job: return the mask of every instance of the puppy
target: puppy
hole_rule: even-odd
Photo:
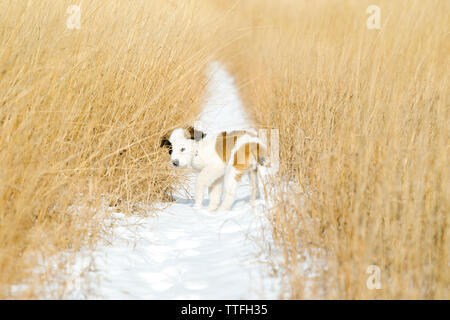
[[[204,189],[208,187],[210,200],[208,210],[213,211],[217,209],[222,210],[229,210],[234,202],[237,186],[243,174],[249,174],[251,186],[251,206],[259,195],[257,176],[258,166],[264,163],[265,146],[255,134],[243,130],[228,132],[222,132],[218,134],[207,134],[190,127],[186,129],[181,128],[175,129],[168,138],[164,137],[161,142],[161,147],[168,147],[172,166],[182,168],[191,168],[199,172],[196,182],[195,191],[195,208],[202,208]],[[219,207],[222,196],[224,194],[223,200]]]

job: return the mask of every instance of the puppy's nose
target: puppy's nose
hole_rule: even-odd
[[[171,162],[173,163],[172,164],[176,167],[180,166],[179,165],[179,160],[175,160]]]

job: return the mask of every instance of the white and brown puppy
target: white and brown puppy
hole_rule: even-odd
[[[241,130],[216,134],[206,134],[191,127],[187,129],[180,128],[173,131],[168,138],[166,136],[161,142],[161,146],[168,146],[171,157],[171,164],[176,167],[185,167],[200,171],[196,181],[195,192],[195,208],[202,208],[204,189],[208,186],[210,201],[208,210],[216,210],[220,203],[223,188],[224,198],[219,210],[229,210],[234,202],[237,186],[242,176],[248,172],[251,185],[251,200],[252,206],[259,193],[257,177],[258,165],[262,165],[264,160],[265,147],[256,135],[250,132]]]

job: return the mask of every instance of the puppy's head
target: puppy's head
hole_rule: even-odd
[[[168,147],[169,153],[171,157],[171,164],[176,167],[184,168],[185,167],[189,167],[193,158],[195,154],[195,143],[202,139],[207,135],[202,132],[196,130],[192,127],[186,129],[180,128],[176,129],[170,134],[169,138],[165,137],[161,140],[161,147]]]

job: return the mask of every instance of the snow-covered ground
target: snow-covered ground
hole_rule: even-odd
[[[111,221],[115,227],[110,236],[108,245],[102,245],[76,262],[72,276],[76,279],[80,273],[96,280],[97,286],[92,286],[88,292],[77,288],[77,281],[73,282],[70,298],[139,299],[278,299],[279,287],[278,279],[271,277],[268,259],[263,250],[270,232],[261,211],[264,200],[259,200],[256,209],[253,213],[248,203],[249,191],[248,180],[239,188],[239,196],[231,212],[211,213],[205,210],[194,210],[192,199],[180,198],[173,204],[159,212],[156,216],[142,217],[127,217],[120,213],[111,212]]]
[[[245,129],[253,129],[253,125],[244,109],[243,104],[239,96],[238,90],[235,84],[234,79],[219,62],[212,62],[206,71],[209,80],[207,88],[206,100],[198,119],[195,124],[196,128],[203,131],[216,133],[218,132]]]
[[[114,208],[104,207],[103,214],[107,214],[112,228],[104,237],[104,241],[97,245],[94,251],[83,251],[78,253],[71,271],[63,275],[63,281],[69,284],[69,290],[60,297],[79,299],[267,299],[278,299],[280,292],[280,279],[273,277],[273,268],[266,253],[272,250],[271,228],[263,212],[265,204],[264,196],[258,200],[253,211],[249,204],[250,190],[248,176],[244,177],[237,193],[237,198],[230,212],[210,212],[205,209],[197,210],[193,208],[192,191],[195,176],[191,175],[190,190],[180,189],[176,197],[176,202],[157,204],[158,211],[142,216],[127,216],[121,213],[114,212]],[[206,102],[197,122],[197,127],[207,132],[213,132],[252,127],[242,106],[234,80],[219,63],[213,62],[208,69],[209,83]],[[46,287],[49,291],[58,285],[54,283]],[[13,290],[17,292],[26,288],[19,286]],[[42,293],[42,298],[46,298],[46,294]]]

